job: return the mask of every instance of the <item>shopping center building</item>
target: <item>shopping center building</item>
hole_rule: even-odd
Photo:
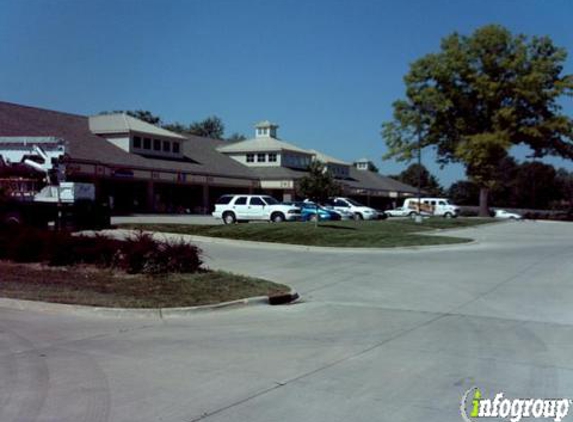
[[[66,180],[94,183],[99,199],[109,202],[115,212],[175,212],[208,213],[218,196],[230,193],[268,193],[280,200],[292,200],[297,198],[297,181],[305,175],[308,166],[314,159],[323,162],[343,187],[346,195],[364,203],[383,209],[394,204],[402,198],[414,195],[417,189],[376,173],[366,159],[350,164],[317,151],[306,149],[278,138],[278,125],[265,121],[256,125],[254,138],[238,142],[230,142],[175,133],[121,113],[92,116],[82,116],[4,102],[0,102],[0,166],[8,164],[10,152],[17,148],[28,147],[41,139],[47,147],[49,139],[62,150],[61,161]]]

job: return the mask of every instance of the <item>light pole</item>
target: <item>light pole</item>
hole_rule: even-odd
[[[422,176],[421,157],[421,151],[422,147],[421,142],[421,124],[418,119],[417,129],[417,133],[418,165],[418,173],[417,196],[417,213],[415,217],[415,223],[421,223],[423,222],[421,206],[421,180]]]

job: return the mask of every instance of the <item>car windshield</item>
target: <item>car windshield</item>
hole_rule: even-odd
[[[354,206],[360,207],[365,206],[351,199],[346,199],[347,202]]]
[[[265,196],[261,198],[269,205],[275,205],[280,203],[274,198],[269,196]]]

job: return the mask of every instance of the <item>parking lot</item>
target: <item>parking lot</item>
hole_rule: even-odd
[[[291,285],[302,294],[302,302],[284,307],[259,306],[197,314],[172,320],[114,318],[0,309],[0,421],[271,421],[460,421],[460,401],[464,392],[477,385],[488,397],[503,391],[507,397],[573,397],[573,285],[573,225],[566,223],[537,223],[527,221],[482,226],[451,232],[478,240],[475,244],[371,251],[316,250],[201,242],[210,267],[266,278]]]

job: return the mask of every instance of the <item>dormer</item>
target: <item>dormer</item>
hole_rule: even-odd
[[[277,130],[279,126],[267,120],[259,122],[255,126],[255,137],[258,138],[265,137],[269,137],[277,139]]]
[[[362,158],[354,162],[354,167],[359,170],[364,171],[368,171],[377,172],[378,170],[376,166],[371,161],[366,158]]]
[[[153,125],[133,117],[125,113],[114,113],[89,117],[89,127],[91,132],[103,138],[127,152],[142,155],[148,157],[176,159],[183,159],[183,143],[187,140],[182,135],[172,132],[158,126]]]

